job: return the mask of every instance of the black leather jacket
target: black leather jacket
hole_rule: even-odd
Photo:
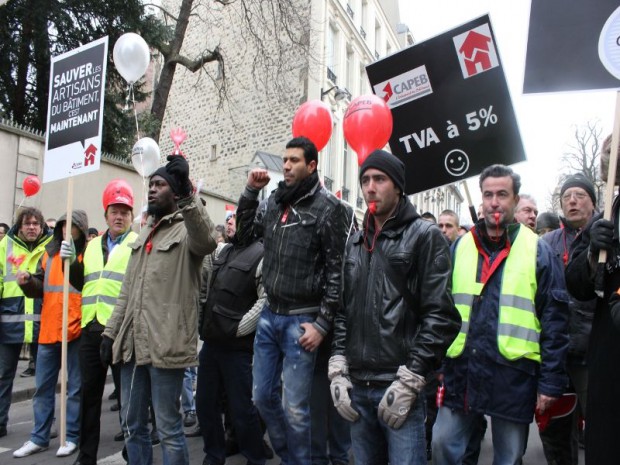
[[[276,203],[274,194],[268,198],[264,209],[258,209],[257,194],[247,188],[240,198],[237,213],[237,236],[242,240],[247,240],[247,236],[252,235],[264,238],[263,282],[271,311],[284,314],[301,309],[315,309],[308,312],[318,312],[313,326],[324,335],[330,331],[339,299],[342,263],[345,245],[353,216],[352,210],[321,186],[318,181],[311,191],[289,207]]]
[[[439,368],[449,346],[458,334],[462,321],[451,296],[451,263],[448,244],[437,227],[421,219],[407,199],[402,199],[394,216],[387,221],[374,244],[374,248],[380,247],[390,264],[403,279],[417,302],[416,308],[410,308],[386,273],[376,252],[367,252],[373,245],[374,228],[368,228],[368,212],[364,221],[364,228],[355,234],[347,244],[343,278],[343,304],[335,316],[332,355],[346,354],[352,381],[392,382],[399,366],[404,365],[413,372],[426,377]]]

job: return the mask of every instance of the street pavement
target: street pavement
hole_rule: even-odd
[[[33,418],[31,397],[34,391],[34,377],[22,378],[18,377],[27,367],[27,361],[20,361],[15,381],[7,436],[0,439],[0,465],[72,465],[78,455],[61,458],[54,456],[59,446],[59,438],[51,440],[49,449],[45,451],[23,458],[17,459],[13,458],[12,453],[29,439],[29,435],[33,425]],[[120,431],[118,413],[110,411],[110,407],[115,402],[107,399],[113,388],[111,376],[108,376],[104,397],[101,422],[101,438],[98,465],[126,465],[121,455],[122,442],[113,442],[113,436]],[[536,425],[531,424],[528,447],[524,460],[524,465],[545,465],[546,463]],[[187,438],[191,465],[201,465],[203,460],[202,443],[202,438]],[[479,465],[492,465],[492,450],[491,425],[483,441]],[[246,465],[245,457],[239,455],[228,457],[226,465]],[[154,465],[162,465],[161,446],[155,446],[153,450],[154,454]],[[270,465],[277,465],[281,461],[276,457],[266,463]],[[59,396],[56,400],[57,424],[60,418],[58,411],[59,405]],[[580,451],[579,463],[584,464],[583,451]]]

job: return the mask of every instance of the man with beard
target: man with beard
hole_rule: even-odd
[[[50,230],[45,223],[42,213],[36,208],[27,207],[20,210],[14,225],[0,242],[0,437],[6,436],[8,419],[13,383],[23,342],[24,343],[36,343],[39,333],[41,306],[41,299],[26,298],[17,282],[17,271],[35,272],[38,263],[45,251],[45,246],[52,238]]]
[[[355,233],[347,244],[343,278],[342,305],[336,313],[334,335],[328,370],[333,401],[341,416],[351,422],[352,451],[356,464],[376,464],[421,465],[426,463],[424,388],[427,380],[440,366],[446,350],[458,333],[461,321],[450,292],[450,277],[451,267],[448,244],[439,229],[421,218],[406,197],[404,164],[395,156],[383,150],[376,150],[369,155],[361,166],[359,179],[364,198],[369,207],[364,219],[362,230]]]
[[[479,179],[483,202],[483,218],[453,246],[452,294],[462,318],[462,326],[459,334],[448,350],[443,366],[445,394],[433,431],[433,463],[440,465],[461,464],[467,446],[483,415],[490,416],[493,440],[494,464],[515,465],[521,462],[535,409],[543,414],[565,390],[567,379],[564,366],[568,343],[568,313],[564,279],[560,264],[547,244],[528,228],[514,221],[514,212],[519,200],[520,177],[507,166],[493,164],[482,172]]]
[[[80,422],[79,454],[74,465],[96,465],[100,434],[100,421],[103,395],[108,368],[107,364],[102,363],[99,352],[103,331],[116,303],[131,254],[130,244],[136,240],[137,234],[131,230],[134,200],[132,189],[125,180],[112,180],[105,188],[102,197],[105,221],[108,228],[101,236],[97,236],[88,243],[83,261],[78,268],[72,267],[70,277],[71,284],[77,289],[82,291],[82,312],[81,325],[82,329],[79,355],[82,380]],[[112,370],[116,390],[120,385],[120,373],[118,365],[113,365]],[[117,403],[120,408],[120,402],[117,397]]]
[[[149,392],[155,416],[165,463],[173,465],[189,465],[189,460],[179,403],[185,367],[196,366],[197,332],[197,305],[203,257],[215,249],[212,223],[199,198],[193,194],[193,187],[189,179],[189,165],[182,155],[170,155],[166,166],[161,167],[150,177],[148,193],[148,221],[137,239],[130,246],[132,253],[115,307],[103,333],[101,348],[101,358],[104,363],[121,363],[121,419],[129,463],[151,464],[153,460],[151,440],[148,425]]]
[[[266,424],[272,445],[284,463],[291,465],[309,465],[311,461],[311,435],[310,396],[317,348],[331,328],[334,315],[338,306],[343,252],[349,228],[352,224],[352,211],[322,187],[317,172],[318,154],[315,145],[306,137],[297,137],[288,142],[283,160],[284,179],[267,201],[266,209],[257,215],[258,193],[270,182],[267,170],[256,168],[249,173],[247,186],[239,201],[237,213],[238,239],[244,242],[253,235],[264,238],[263,282],[268,298],[258,322],[254,346],[254,363],[253,368],[254,388],[253,399]],[[284,389],[284,406],[280,388]]]

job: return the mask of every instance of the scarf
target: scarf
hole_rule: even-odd
[[[300,182],[290,186],[286,185],[285,181],[280,181],[277,189],[274,195],[276,204],[279,204],[284,206],[291,205],[309,193],[317,184],[319,182],[318,173],[315,171]]]

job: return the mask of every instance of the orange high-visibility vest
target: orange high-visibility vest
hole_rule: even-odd
[[[47,251],[42,259],[42,267],[45,275],[43,293],[43,301],[41,315],[41,321],[39,337],[39,343],[44,344],[50,344],[62,341],[63,283],[63,262],[58,253],[50,261]],[[69,284],[68,328],[67,337],[67,341],[71,341],[79,337],[81,333],[81,293]],[[78,256],[78,260],[82,261],[82,256]]]

